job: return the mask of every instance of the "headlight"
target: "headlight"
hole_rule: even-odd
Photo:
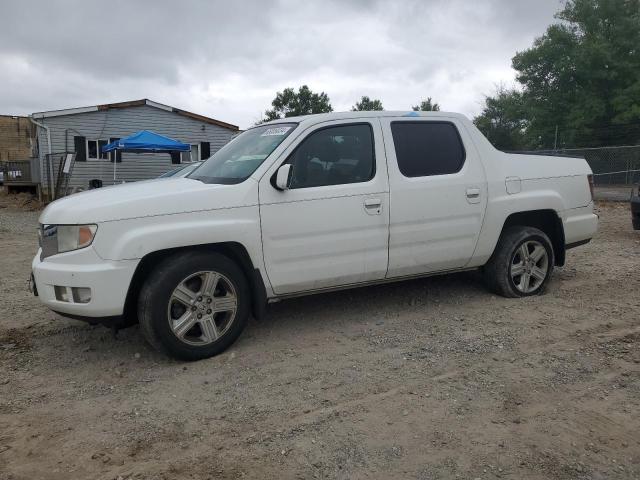
[[[42,249],[41,259],[60,253],[75,250],[89,246],[92,242],[95,236],[97,229],[97,225],[41,225],[39,236],[40,245]]]

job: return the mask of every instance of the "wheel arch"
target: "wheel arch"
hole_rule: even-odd
[[[562,221],[555,210],[551,209],[538,209],[540,210],[521,211],[510,214],[505,220],[500,235],[508,228],[515,226],[527,226],[537,228],[545,233],[551,241],[554,250],[555,266],[563,266],[565,262],[565,240],[564,229]]]
[[[123,317],[127,326],[137,323],[137,304],[140,291],[144,282],[155,266],[161,261],[177,253],[188,251],[216,252],[226,256],[239,265],[246,277],[250,287],[252,300],[251,309],[254,317],[260,319],[264,317],[267,303],[267,297],[265,285],[260,271],[255,267],[247,250],[243,245],[237,242],[221,242],[217,243],[204,244],[164,249],[151,252],[145,255],[138,264],[131,280],[125,301]]]

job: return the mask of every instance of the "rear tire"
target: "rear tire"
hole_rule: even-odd
[[[247,324],[251,308],[248,283],[241,269],[231,260],[222,254],[192,251],[176,254],[162,261],[148,276],[141,290],[138,302],[138,316],[142,333],[149,344],[158,350],[178,359],[191,361],[211,357],[224,351],[237,339]]]
[[[511,298],[538,295],[543,292],[551,276],[555,260],[552,244],[547,235],[539,229],[525,226],[513,226],[504,230],[499,240],[493,255],[483,269],[483,274],[487,285],[490,290],[502,296]]]

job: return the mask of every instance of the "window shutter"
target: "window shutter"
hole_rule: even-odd
[[[172,152],[170,153],[171,157],[171,163],[174,164],[180,164],[181,162],[181,156],[180,152]]]
[[[76,161],[87,161],[86,150],[86,137],[82,136],[74,136],[74,144],[76,155]]]
[[[116,150],[111,152],[110,153],[110,160],[113,164],[114,160],[114,156],[115,158],[115,162],[117,163],[121,163],[122,161],[122,151],[120,150]],[[110,138],[108,143],[112,143],[119,140],[121,138]]]
[[[208,142],[200,142],[200,152],[201,160],[205,160],[209,158],[211,156],[210,151],[210,143]]]

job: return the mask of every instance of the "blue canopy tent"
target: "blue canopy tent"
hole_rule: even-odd
[[[101,151],[105,153],[118,150],[125,152],[143,153],[148,152],[158,152],[162,153],[183,152],[191,150],[191,146],[180,142],[165,136],[160,135],[148,130],[143,130],[103,146]],[[117,162],[114,162],[114,184],[116,179],[116,168]]]

